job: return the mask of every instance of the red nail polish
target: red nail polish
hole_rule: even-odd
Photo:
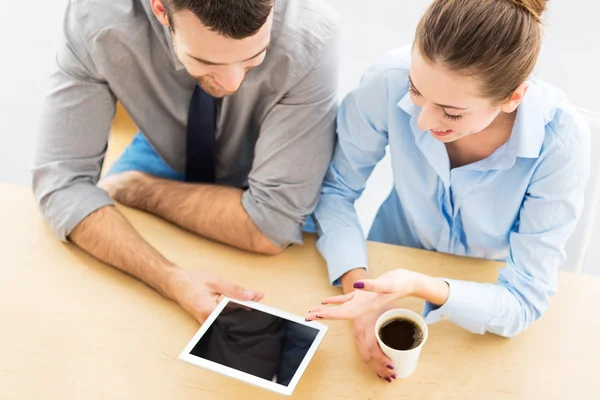
[[[391,365],[386,365],[387,368],[391,370],[392,370],[395,368]]]
[[[389,377],[386,377],[385,380],[389,383],[393,382],[392,381]]]
[[[363,282],[357,282],[355,283],[354,283],[353,287],[357,289],[364,289],[365,285]]]

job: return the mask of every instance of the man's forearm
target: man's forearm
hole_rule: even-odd
[[[242,190],[235,188],[214,185],[192,184],[167,180],[147,175],[141,174],[137,178],[132,180],[132,186],[126,190],[127,199],[116,196],[116,200],[126,205],[138,208],[163,218],[199,235],[243,249],[266,254],[278,254],[282,250],[267,239],[254,224],[246,212],[242,204]]]
[[[113,205],[99,209],[88,216],[70,233],[69,239],[91,255],[137,278],[156,290],[167,298],[172,298],[169,288],[169,282],[172,275],[178,268],[164,257],[148,243],[144,240],[119,211]]]

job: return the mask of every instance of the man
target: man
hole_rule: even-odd
[[[307,216],[314,210],[333,147],[338,55],[336,51],[339,27],[335,12],[318,0],[93,0],[70,0],[64,23],[65,40],[57,56],[57,69],[50,80],[50,92],[45,103],[33,175],[34,193],[52,230],[63,240],[70,239],[90,254],[140,279],[202,322],[212,310],[221,294],[244,300],[259,300],[263,294],[243,289],[208,271],[185,271],[172,263],[150,246],[112,205],[111,198],[123,204],[150,212],[200,235],[246,250],[275,255],[290,245],[301,242],[301,231]],[[123,104],[143,134],[138,135],[104,180],[97,186],[117,98]]]

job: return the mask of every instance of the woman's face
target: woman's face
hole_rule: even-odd
[[[428,131],[438,140],[444,143],[449,143],[459,139],[482,131],[492,124],[501,113],[512,112],[516,109],[526,89],[525,84],[521,85],[509,101],[500,104],[479,95],[479,84],[474,77],[465,76],[449,70],[440,64],[432,64],[424,60],[415,45],[412,51],[412,60],[409,78],[410,78],[409,91],[412,102],[422,108],[417,122],[420,129]]]

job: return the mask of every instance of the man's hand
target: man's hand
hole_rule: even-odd
[[[169,280],[168,296],[178,303],[185,311],[202,324],[218,304],[220,296],[224,295],[233,299],[248,301],[260,301],[264,296],[262,293],[243,289],[242,287],[235,285],[213,273],[204,271],[177,270]]]
[[[263,297],[262,293],[244,290],[211,272],[183,270],[167,259],[141,237],[126,219],[113,207],[104,207],[95,211],[82,221],[72,232],[69,238],[83,249],[100,260],[117,268],[135,277],[156,290],[165,297],[175,301],[187,312],[201,323],[217,305],[220,295],[225,295],[234,299],[259,301]]]
[[[97,185],[100,188],[106,191],[112,199],[128,207],[136,207],[137,192],[136,187],[137,184],[148,175],[138,171],[127,171],[106,177],[100,180]]]

